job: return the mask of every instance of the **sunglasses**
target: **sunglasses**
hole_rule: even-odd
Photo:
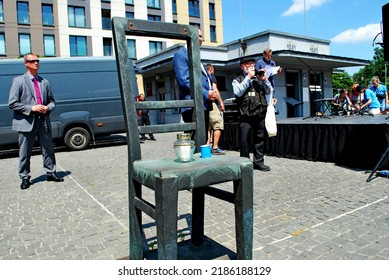
[[[26,62],[31,63],[38,63],[41,61],[38,59],[36,60],[26,60]]]

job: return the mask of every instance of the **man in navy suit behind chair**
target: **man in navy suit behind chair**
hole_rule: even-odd
[[[179,87],[180,93],[180,99],[191,99],[190,92],[189,66],[187,49],[183,47],[174,54],[173,61],[173,66],[177,82]],[[213,89],[211,76],[202,63],[199,61],[201,65],[202,79],[202,89],[203,93],[205,116],[206,134],[207,136],[209,121],[209,112],[212,108],[211,102],[207,101],[211,101],[215,100],[217,96],[217,92]],[[192,109],[184,108],[181,111],[183,122],[192,122]],[[201,29],[199,29],[199,45],[201,46],[203,41],[203,37]],[[209,102],[210,106],[207,106]]]
[[[56,172],[56,163],[52,141],[50,117],[50,112],[54,110],[55,106],[55,102],[49,82],[45,79],[38,75],[39,63],[40,62],[36,54],[29,53],[24,56],[24,61],[27,71],[25,74],[14,78],[9,95],[9,106],[13,111],[13,120],[12,129],[19,132],[18,140],[19,146],[19,177],[23,180],[20,186],[21,190],[30,188],[30,160],[33,147],[35,141],[37,138],[42,149],[43,161],[43,166],[47,175],[47,181],[62,182],[63,178],[58,176]]]

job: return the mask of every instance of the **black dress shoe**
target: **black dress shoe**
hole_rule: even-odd
[[[29,188],[31,184],[29,179],[22,179],[22,182],[20,186],[21,189],[24,190]]]
[[[270,167],[263,164],[259,164],[259,165],[254,164],[254,169],[266,172],[269,171],[270,171]]]
[[[156,138],[155,137],[151,135],[150,138],[150,140],[155,141],[156,141]]]
[[[47,181],[60,182],[64,181],[64,179],[63,178],[58,176],[56,173],[51,173],[53,174],[48,174],[47,177]]]

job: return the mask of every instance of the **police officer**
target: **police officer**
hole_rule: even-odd
[[[264,69],[255,70],[255,59],[245,59],[240,61],[240,65],[243,73],[235,78],[232,83],[234,93],[238,107],[239,113],[240,152],[240,156],[249,158],[249,136],[251,132],[253,140],[253,159],[254,169],[265,171],[270,171],[270,167],[264,164],[264,147],[265,125],[265,119],[267,108],[266,94],[267,95],[271,94],[271,85],[266,76],[266,70]]]

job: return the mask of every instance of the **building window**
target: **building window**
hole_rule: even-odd
[[[87,46],[86,37],[84,36],[71,36],[69,37],[70,49],[70,55],[73,56],[87,56]]]
[[[30,35],[28,34],[19,34],[19,54],[22,56],[26,54],[31,52],[31,46]]]
[[[82,7],[69,6],[68,9],[68,15],[69,27],[84,27],[86,26],[85,15],[85,9]]]
[[[195,26],[199,28],[200,30],[200,24],[198,23],[190,22],[189,25]],[[204,33],[203,36],[204,38]]]
[[[5,36],[4,34],[0,34],[0,55],[6,55],[5,46]]]
[[[177,5],[176,0],[172,0],[172,10],[173,14],[177,14]]]
[[[149,41],[149,54],[151,55],[162,51],[162,42],[154,41]]]
[[[200,8],[199,1],[197,0],[189,0],[188,2],[189,16],[196,17],[200,17]]]
[[[153,21],[161,21],[161,16],[155,15],[148,15],[148,20]]]
[[[103,48],[104,56],[112,56],[112,39],[110,38],[103,38]]]
[[[209,3],[209,15],[211,20],[215,20],[216,19],[215,10],[215,4],[213,3]]]
[[[161,8],[160,5],[160,0],[147,0],[147,7],[150,8]]]
[[[111,11],[106,9],[102,9],[102,29],[111,29]]]
[[[131,19],[135,18],[134,17],[134,12],[126,12],[126,18]]]
[[[17,12],[18,24],[28,24],[30,23],[29,18],[29,7],[27,2],[17,2]]]
[[[4,22],[4,15],[3,4],[3,0],[0,0],[0,22]]]
[[[55,40],[53,35],[45,35],[43,36],[44,44],[44,52],[45,56],[55,56]]]
[[[134,0],[125,0],[125,4],[128,5],[134,5]]]
[[[127,39],[128,56],[131,59],[136,59],[136,47],[135,40],[131,39]]]
[[[53,14],[53,5],[47,4],[42,4],[42,24],[44,25],[48,25],[52,26],[54,25]]]
[[[210,38],[211,42],[215,42],[217,41],[216,30],[216,26],[211,25],[210,28]]]

